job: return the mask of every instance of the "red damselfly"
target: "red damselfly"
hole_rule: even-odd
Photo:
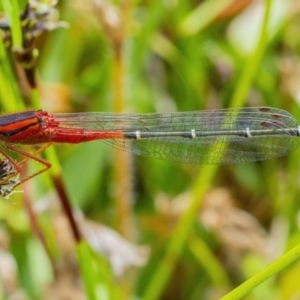
[[[298,144],[299,130],[297,122],[292,115],[283,110],[266,107],[255,107],[253,108],[227,109],[200,111],[167,113],[131,114],[97,113],[58,113],[52,114],[42,110],[21,112],[0,116],[0,140],[2,144],[0,150],[5,162],[11,169],[0,184],[5,185],[5,179],[8,186],[0,188],[0,194],[5,196],[21,183],[49,169],[51,164],[36,155],[53,143],[65,143],[74,144],[100,140],[115,147],[140,156],[186,163],[213,164],[232,164],[263,160],[281,156],[296,148]],[[15,178],[21,171],[21,167],[27,160],[34,160],[42,164],[42,169],[35,173],[20,180]],[[37,145],[38,149],[32,154],[19,148],[18,144],[29,145]],[[15,152],[24,158],[19,162],[15,161],[8,152]],[[1,179],[1,164],[0,166],[0,181]]]

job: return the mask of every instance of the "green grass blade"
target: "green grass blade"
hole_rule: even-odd
[[[179,31],[182,35],[187,36],[191,36],[197,34],[213,21],[224,9],[234,2],[234,0],[225,0],[221,1],[217,0],[210,1],[204,1],[183,20],[179,27]]]
[[[243,297],[260,284],[286,267],[292,263],[296,260],[300,258],[300,244],[299,244],[275,261],[265,268],[260,272],[252,277],[232,291],[220,299],[223,300],[235,300],[243,298]]]
[[[264,52],[265,52],[266,46],[268,42],[268,28],[273,0],[267,0],[265,8],[265,14],[262,28],[259,40],[256,48],[253,54],[248,61],[245,67],[245,69],[242,73],[238,82],[230,103],[230,107],[239,107],[243,105],[251,87],[253,80],[258,69]]]
[[[20,14],[18,1],[16,0],[10,0],[12,1],[6,0],[2,0],[2,3],[7,16],[10,22],[11,26],[12,40],[13,48],[16,49],[22,49],[23,47],[23,41],[22,37],[21,24],[19,14]]]

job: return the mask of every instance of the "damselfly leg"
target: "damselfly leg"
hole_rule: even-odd
[[[5,143],[5,149],[0,147],[0,152],[4,157],[4,159],[0,160],[0,195],[5,197],[9,194],[18,186],[28,180],[48,170],[51,166],[51,164],[43,159],[36,155],[43,151],[51,144],[49,143],[45,144],[39,147],[32,153],[27,152],[12,145],[8,143]],[[34,161],[40,164],[42,168],[30,175],[22,174],[24,165],[30,161]],[[14,159],[8,154],[6,150],[13,152],[22,158],[19,161]]]

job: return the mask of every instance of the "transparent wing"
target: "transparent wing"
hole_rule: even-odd
[[[61,127],[76,128],[82,128],[86,130],[119,131],[124,134],[124,138],[102,140],[106,143],[114,147],[142,156],[166,160],[189,163],[212,164],[231,164],[262,160],[268,159],[284,155],[298,146],[298,129],[297,122],[287,111],[266,107],[258,107],[254,108],[230,109],[174,113],[132,114],[85,113],[73,114],[54,114],[55,119],[59,121]],[[231,134],[237,130],[237,134]]]

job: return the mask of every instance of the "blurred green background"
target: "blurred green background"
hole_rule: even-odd
[[[53,184],[48,172],[19,187],[24,192],[14,194],[9,201],[3,199],[0,203],[0,255],[1,299],[218,299],[265,267],[272,261],[300,242],[299,225],[299,149],[284,157],[263,162],[223,166],[201,166],[154,160],[121,153],[100,142],[78,145],[52,145],[52,154],[47,152],[46,158],[53,164],[55,174],[63,177],[64,186],[72,205],[77,225],[86,241],[76,242],[70,231],[68,219],[60,207],[60,195]],[[4,111],[21,110],[22,105],[13,105],[22,99],[23,107],[35,109],[39,107],[50,112],[169,112],[249,106],[268,106],[285,109],[300,121],[300,41],[300,2],[291,0],[256,1],[246,0],[206,0],[84,1],[75,0],[41,4],[30,3],[33,12],[44,12],[41,22],[34,19],[41,27],[38,36],[33,38],[32,48],[38,49],[39,55],[34,65],[37,89],[31,89],[26,78],[24,68],[15,54],[16,44],[9,42],[9,30],[2,30],[5,52],[1,50],[0,79],[0,100]],[[297,261],[251,291],[244,299],[300,299],[300,265]],[[3,22],[18,26],[12,18],[15,9],[24,10],[26,2],[3,1]],[[30,30],[22,38],[30,36]]]

